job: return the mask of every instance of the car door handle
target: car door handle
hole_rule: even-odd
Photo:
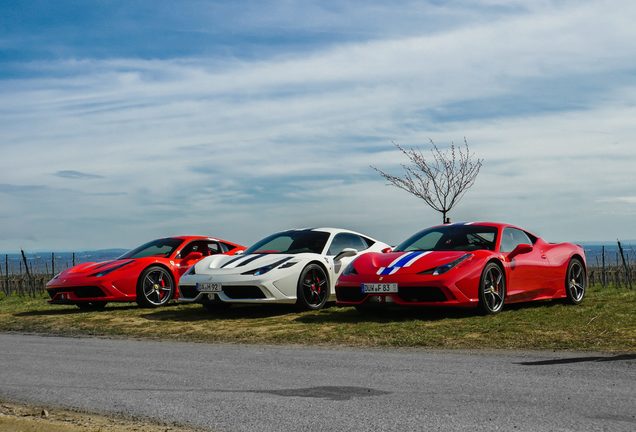
[[[543,259],[547,259],[547,256],[544,254],[542,254],[541,257]]]

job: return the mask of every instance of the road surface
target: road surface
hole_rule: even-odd
[[[540,352],[469,352],[229,345],[86,338],[47,337],[15,334],[0,334],[0,398],[54,406],[71,407],[107,414],[116,413],[192,425],[218,431],[522,431],[636,431],[636,355],[589,354]]]

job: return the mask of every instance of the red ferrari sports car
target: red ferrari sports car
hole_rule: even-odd
[[[355,305],[360,311],[375,306],[391,304],[406,306],[446,306],[477,307],[484,313],[498,313],[506,303],[563,298],[574,305],[580,303],[584,297],[587,284],[586,261],[584,251],[580,246],[569,243],[549,243],[527,231],[508,224],[485,222],[471,222],[436,226],[417,233],[399,245],[390,253],[368,253],[359,257],[348,266],[337,281],[336,292],[338,305]]]
[[[232,255],[246,247],[224,240],[199,236],[182,236],[154,240],[128,252],[114,260],[96,263],[83,263],[63,271],[48,282],[46,288],[50,298],[49,303],[58,304],[75,304],[81,309],[101,309],[109,302],[127,302],[136,301],[141,307],[155,307],[163,305],[176,295],[179,278],[195,263],[206,256],[217,254]]]

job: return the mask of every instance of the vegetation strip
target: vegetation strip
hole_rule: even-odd
[[[542,302],[505,307],[502,313],[492,316],[478,316],[475,311],[446,309],[424,310],[389,310],[370,315],[362,315],[352,308],[330,307],[322,311],[296,312],[292,306],[253,306],[237,307],[216,314],[207,312],[199,305],[174,304],[156,309],[142,309],[133,304],[110,304],[102,312],[84,312],[73,306],[53,306],[47,304],[44,297],[32,298],[18,296],[0,297],[0,331],[30,332],[74,336],[81,335],[115,336],[207,342],[326,345],[369,347],[411,347],[477,349],[547,349],[628,352],[636,352],[636,290],[593,287],[581,305],[571,306],[558,302]]]

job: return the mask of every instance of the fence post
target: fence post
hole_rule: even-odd
[[[75,264],[75,252],[73,252],[72,255],[72,265],[74,268]]]
[[[55,276],[55,256],[53,251],[51,254],[51,277]]]
[[[603,289],[604,287],[605,289],[607,280],[606,275],[605,256],[605,247],[603,244],[602,249],[602,267],[601,282]]]
[[[627,282],[627,286],[628,284],[630,291],[632,288],[631,277],[629,269],[626,262],[625,257],[622,246],[619,240],[617,238],[618,249],[619,247],[620,254],[625,272]]]
[[[31,275],[26,257],[24,252],[21,248],[21,253],[22,259],[24,263],[26,273],[29,284],[28,283],[29,293],[31,295],[33,291],[33,283]]]
[[[9,294],[9,280],[8,261],[8,254],[5,254],[5,290],[8,297]]]

